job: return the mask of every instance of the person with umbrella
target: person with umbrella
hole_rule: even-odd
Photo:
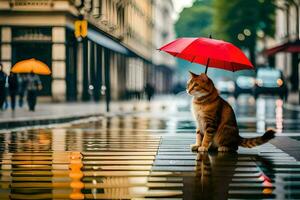
[[[20,74],[19,79],[18,78],[19,84],[18,82],[19,88],[18,86],[19,90],[18,92],[19,96],[19,107],[23,107],[24,98],[26,90],[27,84],[26,78],[26,74]]]
[[[4,71],[3,73],[3,66],[1,62],[0,64],[0,107],[1,111],[3,109],[3,105],[5,101],[6,95],[6,87],[7,75],[6,75]]]
[[[37,97],[38,91],[42,89],[42,85],[39,77],[37,74],[43,75],[47,75],[51,74],[51,72],[48,66],[44,63],[40,61],[33,58],[21,61],[15,64],[12,69],[12,72],[17,73],[29,73],[29,74],[25,79],[26,83],[27,95],[27,100],[29,108],[30,111],[34,111],[37,100]]]
[[[32,72],[28,75],[27,80],[27,101],[29,108],[30,111],[35,111],[35,107],[37,100],[37,95],[38,91],[42,89],[42,87],[40,79],[38,75],[37,75],[33,72]]]
[[[15,108],[16,97],[18,90],[18,79],[17,74],[16,74],[11,71],[9,76],[8,79],[8,87],[11,100],[11,108],[14,112]]]

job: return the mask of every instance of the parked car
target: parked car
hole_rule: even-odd
[[[279,69],[269,68],[259,68],[257,72],[256,79],[256,83],[255,90],[254,94],[256,99],[260,94],[276,94],[280,96],[281,98],[286,100],[288,97],[288,91],[287,84],[283,76],[283,74]]]
[[[255,78],[250,76],[240,76],[236,79],[235,86],[235,90],[234,95],[236,98],[241,94],[253,94],[255,86]]]
[[[235,85],[234,81],[230,80],[231,79],[222,78],[218,80],[217,79],[216,86],[216,87],[221,94],[234,94],[235,89]]]
[[[175,94],[177,94],[181,92],[186,90],[186,89],[185,85],[181,83],[178,83],[174,85],[172,89],[172,93]]]

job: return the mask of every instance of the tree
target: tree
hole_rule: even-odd
[[[190,7],[183,9],[175,25],[175,30],[178,37],[208,37],[211,32],[211,30],[213,15],[212,0],[194,0],[193,5]],[[187,61],[180,59],[177,60],[179,67],[177,70],[177,79],[181,80],[185,80],[188,76],[188,70],[191,70],[195,72],[199,73],[198,69],[199,71],[206,69],[201,67],[197,64],[193,64]]]
[[[206,36],[206,37],[210,34],[211,30],[210,26],[212,25],[213,10],[211,6],[211,0],[197,0],[193,3],[192,7],[184,8],[182,12],[181,11],[180,16],[178,20],[175,25],[175,30],[177,34],[178,37],[195,37]]]
[[[274,0],[214,0],[213,5],[214,9],[213,26],[214,34],[218,37],[229,41],[242,48],[248,48],[250,55],[250,59],[254,65],[255,63],[255,52],[257,39],[258,35],[261,37],[274,35],[275,13],[276,6]]]

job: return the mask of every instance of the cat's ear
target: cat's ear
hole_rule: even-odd
[[[201,72],[200,76],[203,81],[206,82],[208,81],[208,76],[206,74],[202,73]]]
[[[190,71],[189,72],[191,77],[194,78],[198,77],[199,75],[196,74]]]

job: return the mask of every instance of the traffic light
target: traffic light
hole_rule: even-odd
[[[80,20],[76,20],[74,26],[75,26],[74,31],[75,37],[77,38],[81,37],[81,21]]]
[[[81,23],[81,35],[83,38],[87,36],[88,30],[88,25],[87,20],[82,20]]]
[[[88,30],[88,24],[86,20],[76,20],[74,26],[74,33],[76,38],[85,38],[87,36]]]

